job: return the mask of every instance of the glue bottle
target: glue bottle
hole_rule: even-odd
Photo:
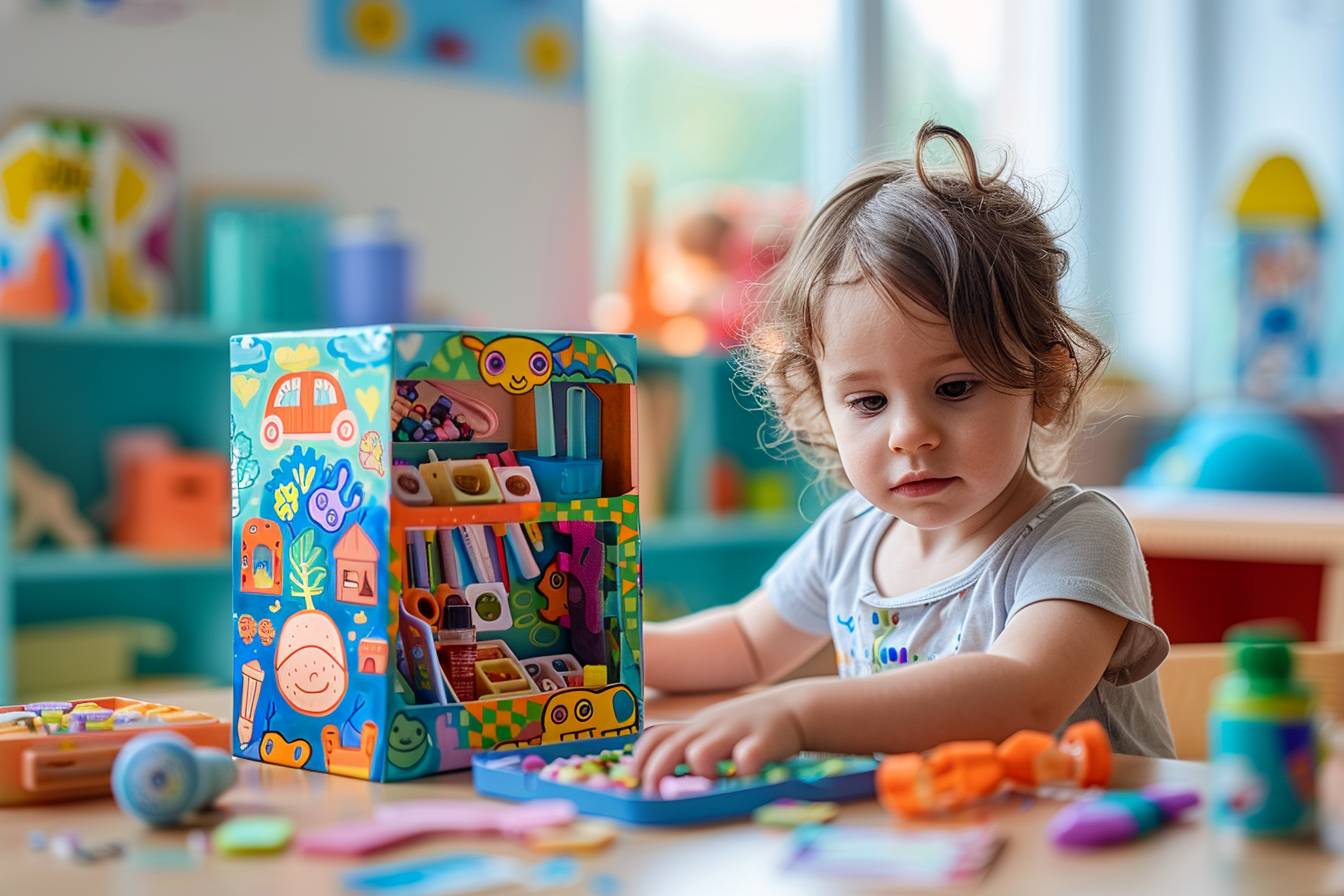
[[[1286,636],[1262,630],[1240,629],[1231,634],[1229,646],[1230,672],[1216,683],[1209,718],[1210,758],[1213,764],[1212,821],[1218,828],[1255,837],[1289,837],[1310,834],[1315,823],[1315,773],[1316,745],[1311,688],[1293,676],[1293,656]]]
[[[475,667],[477,656],[477,638],[470,607],[463,596],[454,590],[445,602],[439,631],[436,636],[436,650],[441,666],[450,686],[459,702],[468,702],[476,699]]]

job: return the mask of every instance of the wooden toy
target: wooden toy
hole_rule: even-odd
[[[15,502],[12,541],[14,547],[20,549],[32,548],[44,536],[49,536],[61,547],[88,549],[97,545],[97,535],[93,528],[76,510],[73,493],[66,483],[42,470],[21,452],[13,451],[10,456],[9,479]]]
[[[234,683],[239,726],[233,752],[248,759],[381,781],[406,779],[467,766],[475,752],[637,732],[642,701],[639,494],[634,465],[635,359],[633,338],[609,334],[499,332],[423,326],[377,326],[241,336],[231,340],[232,432],[250,441],[255,474],[237,482],[233,536]],[[558,479],[547,480],[527,460],[528,453],[552,458]]]
[[[1046,733],[1026,730],[1014,734],[998,746],[989,741],[968,741],[945,743],[924,754],[902,754],[885,757],[877,771],[876,784],[879,800],[887,810],[902,817],[916,817],[960,809],[998,792],[1006,784],[1033,787],[1056,784],[1080,787],[1104,786],[1109,782],[1112,756],[1105,729],[1095,719],[1072,724],[1058,741]]]
[[[737,776],[731,762],[721,764],[720,776],[713,780],[691,775],[685,771],[660,781],[660,796],[643,797],[637,778],[627,768],[633,737],[611,737],[580,744],[559,744],[497,754],[480,754],[473,759],[473,783],[479,794],[513,800],[571,799],[582,814],[603,816],[637,824],[664,825],[694,824],[750,815],[757,808],[784,799],[837,802],[873,797],[876,761],[870,757],[813,757],[803,754],[785,762],[768,764],[757,776]]]
[[[0,707],[0,806],[17,805],[105,796],[112,792],[113,763],[129,740],[146,732],[175,732],[197,747],[229,748],[229,723],[206,713],[120,697],[101,697],[71,701],[56,701]]]

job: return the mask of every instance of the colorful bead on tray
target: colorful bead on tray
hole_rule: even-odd
[[[191,721],[212,719],[208,715],[173,707],[140,703],[114,710],[93,702],[73,703],[62,701],[47,701],[27,704],[24,711],[37,717],[50,734],[79,733],[89,731],[110,731],[118,728],[162,725],[170,721]]]
[[[875,764],[870,759],[833,757],[818,759],[800,755],[785,762],[768,763],[757,776],[738,777],[735,764],[730,760],[722,760],[717,767],[717,780],[694,775],[685,764],[677,766],[673,774],[659,781],[659,795],[664,799],[676,799],[706,794],[717,786],[746,786],[759,783],[772,784],[794,779],[809,781],[869,769]],[[522,763],[523,771],[538,774],[542,779],[565,784],[573,784],[600,790],[637,791],[640,783],[632,768],[632,743],[622,750],[610,749],[594,754],[563,756],[548,763],[534,755],[527,756]]]

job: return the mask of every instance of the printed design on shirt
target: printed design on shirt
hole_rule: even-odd
[[[885,608],[876,608],[870,611],[870,621],[872,629],[871,653],[869,658],[873,672],[881,671],[886,663],[885,657],[888,651],[893,649],[885,646],[885,642],[888,636],[892,634],[899,622],[900,618],[899,613]]]
[[[836,616],[836,622],[852,634],[855,630],[855,616],[851,615],[847,617],[841,617],[838,613]]]

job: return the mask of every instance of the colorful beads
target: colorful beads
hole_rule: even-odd
[[[659,795],[665,799],[673,799],[701,795],[708,792],[712,789],[714,782],[710,779],[695,775],[664,777],[659,783]]]
[[[874,769],[877,763],[870,758],[854,757],[819,756],[803,754],[787,761],[767,763],[757,775],[742,776],[733,760],[722,760],[715,764],[716,778],[695,775],[686,763],[678,764],[673,773],[659,781],[658,793],[664,799],[686,798],[711,792],[715,787],[732,788],[777,784],[792,780],[810,781]],[[595,754],[579,754],[557,758],[548,763],[534,753],[522,759],[522,771],[535,774],[545,780],[609,792],[637,791],[641,785],[633,766],[633,742],[620,749],[607,749]]]

